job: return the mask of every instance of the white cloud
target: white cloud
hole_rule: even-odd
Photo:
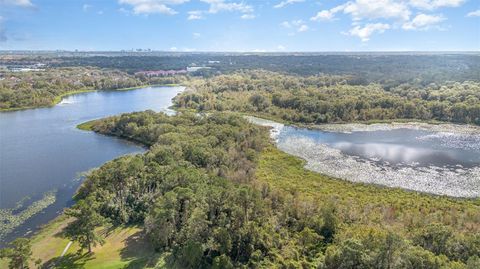
[[[279,24],[281,25],[281,26],[286,28],[290,28],[293,26],[289,23],[291,22],[285,21]]]
[[[323,10],[319,12],[310,20],[315,21],[325,21],[334,19],[335,13],[342,12],[351,16],[353,20],[358,21],[364,19],[370,20],[375,19],[390,19],[403,20],[405,21],[409,19],[411,12],[406,2],[402,1],[388,0],[357,0],[353,1],[350,1],[335,7],[329,10]]]
[[[412,21],[407,22],[403,24],[402,28],[406,30],[427,30],[436,24],[445,20],[445,18],[441,16],[437,15],[418,14]]]
[[[333,20],[336,13],[340,12],[341,11],[345,9],[346,4],[344,4],[335,7],[329,10],[323,10],[317,13],[316,16],[310,18],[310,20],[315,21],[322,21]]]
[[[175,10],[169,7],[169,5],[177,5],[189,2],[189,0],[119,0],[119,3],[129,5],[133,7],[133,14],[149,14],[158,13],[170,15],[177,14]]]
[[[281,26],[288,29],[294,29],[299,32],[304,32],[308,30],[309,28],[305,23],[303,20],[294,20],[290,21],[285,21],[279,24]]]
[[[242,2],[238,3],[234,2],[225,2],[225,0],[199,0],[210,5],[208,12],[213,14],[224,11],[238,11],[244,13],[251,13],[254,11],[253,7]]]
[[[24,7],[32,7],[34,6],[30,0],[0,0],[0,5],[10,5]]]
[[[369,23],[364,26],[365,27],[360,27],[358,24],[347,33],[348,34],[352,36],[356,36],[360,38],[363,42],[365,42],[369,40],[371,35],[375,33],[382,33],[386,30],[390,29],[390,25],[381,23]]]
[[[467,0],[352,0],[348,1],[346,0],[343,3],[330,9],[321,10],[309,19],[315,21],[329,21],[334,20],[337,14],[342,13],[349,16],[352,21],[352,29],[346,33],[349,35],[359,36],[364,41],[369,40],[370,36],[375,33],[382,33],[391,28],[407,30],[427,30],[433,28],[441,29],[435,25],[447,19],[439,15],[428,15],[421,12],[423,10],[432,10],[445,7],[457,7],[463,4]],[[467,16],[480,16],[480,11],[474,12],[467,14]],[[417,16],[412,17],[413,12]]]
[[[177,51],[178,50],[177,47],[172,47],[171,46],[170,51]]]
[[[357,0],[354,2],[349,2],[344,5],[342,9],[344,13],[351,15],[354,20],[369,19],[376,19],[380,18],[408,20],[410,16],[411,12],[408,7],[407,4],[402,1],[386,0]]]
[[[193,38],[196,39],[200,38],[201,36],[201,34],[199,33],[193,33]]]
[[[332,20],[334,17],[335,13],[330,11],[331,10],[322,10],[315,15],[317,16],[311,17],[312,22],[313,21],[325,21]]]
[[[306,0],[286,0],[282,1],[278,4],[273,7],[275,8],[282,8],[284,7],[292,4],[304,2]]]
[[[255,15],[253,14],[244,14],[239,18],[247,20],[250,19],[254,19],[255,17]]]
[[[300,26],[305,23],[304,22],[303,20],[294,20],[290,21],[285,21],[280,24],[282,26],[286,28],[290,28],[298,26]]]
[[[278,51],[285,51],[286,49],[286,47],[282,45],[278,45],[277,48]]]
[[[443,7],[457,7],[461,5],[466,1],[464,0],[410,0],[409,3],[412,6],[416,8],[423,9],[431,10]]]
[[[124,14],[128,16],[129,14],[130,16],[130,11],[129,11],[126,9],[122,7],[123,8],[119,8],[118,10],[119,12]]]
[[[188,20],[193,20],[202,19],[205,13],[215,14],[221,12],[238,12],[242,13],[240,19],[251,19],[255,18],[254,12],[254,8],[250,5],[248,5],[243,2],[228,2],[224,0],[199,0],[209,5],[209,9],[205,11],[198,10],[189,12]]]
[[[89,10],[91,7],[92,9],[92,5],[86,4],[85,3],[82,7],[83,11],[85,11],[85,12]]]
[[[199,10],[194,10],[196,11],[189,11],[188,13],[189,15],[187,19],[190,20],[198,20],[203,19],[203,12]]]
[[[300,32],[304,32],[308,31],[309,27],[306,25],[301,25],[298,29],[297,31]]]
[[[480,17],[480,8],[479,10],[473,11],[468,13],[467,16],[468,17]]]

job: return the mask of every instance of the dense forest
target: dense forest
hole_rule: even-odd
[[[363,190],[348,198],[348,193],[326,192],[320,200],[309,200],[307,195],[285,192],[264,181],[256,172],[260,157],[274,149],[269,140],[267,129],[249,123],[242,117],[227,113],[211,113],[204,115],[184,113],[174,116],[147,111],[121,115],[96,121],[88,125],[95,131],[132,140],[148,145],[150,150],[143,154],[122,157],[107,163],[89,174],[76,195],[77,203],[65,213],[75,219],[66,229],[66,236],[78,242],[85,249],[103,241],[96,228],[107,224],[140,224],[151,244],[160,252],[167,253],[167,265],[174,268],[418,268],[477,268],[480,264],[479,204],[446,198],[433,199],[398,190],[378,189],[378,196],[365,199]],[[348,188],[369,188],[365,191],[370,197],[376,187],[356,187],[351,183],[337,183],[349,184]]]
[[[212,77],[207,79],[194,79],[187,84],[192,90],[186,91],[176,98],[175,102],[178,108],[194,109],[198,111],[233,111],[258,113],[289,122],[300,123],[311,123],[316,124],[338,122],[373,121],[404,119],[431,121],[429,120],[474,124],[480,125],[480,83],[472,81],[458,82],[446,82],[442,84],[433,83],[426,86],[416,86],[409,84],[402,84],[388,89],[383,85],[375,83],[364,85],[352,85],[350,76],[295,76],[261,70],[250,70]]]
[[[32,107],[48,106],[58,101],[62,95],[68,92],[125,88],[149,84],[164,84],[179,83],[192,78],[212,78],[212,83],[228,82],[228,77],[240,75],[250,78],[234,83],[256,83],[252,74],[260,72],[244,70],[266,70],[272,73],[261,72],[256,79],[265,78],[269,74],[278,79],[277,74],[289,74],[288,81],[280,89],[313,91],[315,86],[324,85],[324,79],[330,80],[336,84],[349,85],[355,90],[350,91],[352,95],[363,92],[361,86],[368,87],[368,91],[380,89],[411,99],[419,96],[424,99],[431,97],[425,95],[424,91],[438,90],[442,87],[456,87],[452,81],[470,85],[478,85],[480,74],[480,54],[395,54],[367,53],[345,54],[312,54],[306,53],[288,54],[194,53],[115,53],[70,53],[64,54],[51,52],[27,55],[21,54],[0,54],[0,109],[14,109]],[[135,72],[147,70],[182,70],[192,66],[209,68],[189,73],[189,76],[161,77],[148,77],[134,76]],[[46,66],[45,71],[27,72],[9,72],[10,68],[34,65],[40,63]],[[325,118],[332,115],[323,115],[321,119],[310,114],[308,121],[333,121]],[[299,89],[289,82],[304,83],[309,89],[304,88]],[[432,104],[434,110],[443,113],[442,105]],[[383,109],[392,105],[387,103],[378,105]],[[465,107],[460,106],[457,113],[464,113]],[[460,122],[475,122],[472,116],[470,120],[460,120]],[[433,118],[450,117],[442,115],[432,115]],[[321,77],[319,82],[310,81],[315,77]],[[399,117],[390,113],[386,118]],[[411,96],[410,91],[414,91],[416,96]],[[423,115],[422,111],[412,113]],[[430,116],[419,115],[422,119]],[[292,81],[292,77],[296,77],[297,82]],[[250,89],[260,85],[250,85]],[[462,95],[458,98],[465,98],[469,96]],[[398,100],[387,100],[387,102],[395,102]],[[278,90],[276,86],[269,90]],[[467,106],[475,100],[469,100]]]
[[[42,62],[53,68],[62,67],[93,67],[119,70],[132,74],[140,70],[179,69],[184,69],[188,66],[208,66],[212,69],[203,75],[213,75],[224,74],[247,69],[261,69],[304,76],[324,74],[325,75],[344,75],[355,76],[356,82],[364,85],[373,82],[395,86],[406,82],[424,85],[449,81],[457,81],[461,82],[469,80],[480,81],[480,55],[476,53],[353,53],[227,53],[182,53],[148,52],[98,52],[92,53],[82,52],[58,53],[49,53],[6,55],[0,54],[0,66],[22,65]]]
[[[362,53],[344,54],[340,53],[332,54],[304,53],[277,54],[267,53],[252,54],[244,53],[197,53],[159,54],[154,52],[137,55],[131,53],[126,56],[119,54],[84,57],[77,56],[56,58],[54,66],[96,66],[102,68],[112,68],[130,72],[142,70],[169,69],[181,69],[193,64],[200,66],[209,66],[213,69],[205,74],[223,74],[245,69],[263,69],[271,71],[290,73],[305,76],[322,74],[335,75],[354,75],[357,83],[367,84],[371,82],[377,82],[387,85],[397,85],[405,82],[427,84],[434,82],[480,80],[480,54],[428,54]]]

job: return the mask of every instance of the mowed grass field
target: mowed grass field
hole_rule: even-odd
[[[70,241],[62,236],[63,229],[71,220],[62,215],[47,225],[38,233],[32,237],[32,245],[33,259],[29,268],[36,268],[34,261],[38,259],[42,259],[42,265],[46,268],[113,268],[147,268],[162,267],[163,256],[152,249],[146,241],[139,227],[131,226],[123,227],[117,227],[113,229],[105,229],[101,230],[105,237],[105,242],[102,246],[98,245],[94,247],[92,254],[78,254],[78,245],[74,242],[64,256],[60,257],[63,251]],[[8,262],[5,260],[0,260],[0,268],[8,268]]]

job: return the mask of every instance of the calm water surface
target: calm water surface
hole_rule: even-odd
[[[77,124],[94,119],[122,113],[151,109],[157,111],[165,111],[172,104],[171,99],[184,89],[181,87],[154,87],[128,91],[110,91],[94,92],[75,95],[66,98],[58,105],[54,107],[0,113],[0,208],[12,208],[21,200],[26,197],[30,197],[29,202],[41,199],[44,193],[52,190],[56,190],[56,202],[45,210],[31,218],[3,240],[6,241],[23,234],[52,219],[64,208],[71,204],[71,198],[79,184],[79,173],[98,166],[116,157],[129,153],[144,152],[144,148],[138,145],[118,139],[76,129]]]
[[[246,117],[251,121],[257,124],[271,127],[271,135],[280,150],[306,160],[306,168],[335,178],[347,180],[352,182],[372,184],[398,188],[440,195],[470,198],[480,197],[480,130],[470,126],[456,126],[452,125],[436,126],[425,126],[418,128],[408,124],[399,128],[388,124],[351,132],[342,132],[343,127],[347,130],[352,128],[349,124],[336,126],[339,131],[326,131],[315,129],[298,128],[254,117]]]
[[[333,148],[339,149],[342,153],[360,158],[382,162],[399,166],[404,165],[423,167],[431,166],[448,167],[472,167],[480,165],[480,147],[473,147],[471,146],[480,143],[479,136],[442,136],[437,133],[429,131],[413,129],[396,129],[384,131],[368,131],[347,133],[337,132],[328,132],[317,130],[312,130],[285,126],[279,134],[279,143],[283,143],[286,139],[297,138],[305,138],[310,139],[317,143],[325,144]]]

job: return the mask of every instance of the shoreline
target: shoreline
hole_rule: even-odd
[[[26,237],[31,238],[42,231],[42,226],[46,225],[52,221],[54,221],[59,217],[63,216],[63,210],[59,211],[57,216],[49,221],[45,224],[36,225],[32,226],[30,230],[33,231],[25,234],[19,235],[19,237]],[[107,90],[110,91],[126,91],[146,88],[153,87],[173,87],[183,87],[178,84],[156,84],[154,85],[147,85],[140,87],[132,87],[113,90]],[[81,123],[73,126],[77,129],[84,131],[93,131],[91,128],[92,124],[99,119],[95,119],[85,122]],[[110,136],[114,139],[119,139],[142,147],[143,151],[148,150],[149,147],[144,145],[133,139],[129,139],[128,137],[124,137]],[[71,95],[75,94],[93,92],[97,90],[92,90],[90,91],[77,91],[62,95],[62,98]],[[16,225],[12,230],[13,231],[24,224],[27,220],[41,212],[47,208],[43,208],[42,211],[32,215],[25,219],[20,225]],[[0,245],[7,245],[9,241],[5,241],[2,237]],[[112,159],[106,161],[98,166],[98,167],[119,157],[123,155],[120,155]],[[170,109],[173,104],[172,103],[173,97],[170,101],[170,105],[166,106]],[[100,136],[101,134],[96,133]],[[168,90],[168,88],[165,89]],[[1,230],[0,233],[1,236]]]
[[[380,191],[391,190],[395,192],[407,193],[407,195],[416,194],[414,195],[419,195],[428,199],[444,199],[461,203],[463,202],[476,204],[477,198],[469,198],[455,197],[440,195],[400,188],[392,187],[371,183],[354,182],[343,179],[330,176],[324,173],[312,170],[311,170],[305,166],[309,162],[303,158],[287,152],[284,153],[303,162],[302,168],[308,171],[326,177],[326,180],[330,180],[335,183],[343,184],[345,183],[352,184],[351,186],[360,188],[367,187],[372,187]],[[49,232],[55,228],[64,225],[68,220],[63,211],[59,215],[47,223],[38,228],[38,230],[27,236],[32,239],[36,247],[45,236],[49,236]],[[58,243],[58,247],[56,244],[56,252],[61,251],[68,244],[68,240],[63,238],[59,238],[54,242]],[[95,120],[84,122],[77,125],[77,128],[86,131],[92,131],[91,127]],[[280,151],[285,152],[279,148],[275,144],[275,148]],[[118,137],[121,139],[129,140],[124,137]],[[278,123],[279,126],[284,124]]]
[[[89,89],[65,92],[57,96],[53,99],[52,103],[48,105],[34,106],[21,107],[9,108],[4,108],[0,109],[0,113],[5,112],[12,112],[26,110],[30,109],[45,108],[49,108],[59,104],[66,97],[77,94],[93,92],[100,91],[126,91],[146,88],[151,87],[172,87],[183,86],[180,84],[150,84],[146,85],[142,85],[133,87],[129,87],[114,89]]]
[[[348,133],[357,132],[384,131],[400,129],[412,129],[437,132],[446,132],[450,133],[471,135],[480,134],[480,126],[467,124],[459,124],[446,122],[438,123],[433,123],[418,121],[394,121],[387,123],[355,123],[331,124],[313,125],[311,129],[322,130],[322,131]]]
[[[318,143],[308,138],[289,137],[280,142],[278,137],[284,127],[288,126],[298,128],[298,127],[252,116],[243,116],[253,124],[270,127],[270,136],[275,143],[276,148],[290,155],[300,158],[305,161],[304,168],[329,177],[354,183],[369,184],[391,188],[400,188],[407,191],[412,191],[428,195],[452,197],[458,199],[478,199],[480,195],[480,189],[473,179],[480,175],[480,167],[465,168],[459,167],[453,171],[447,168],[432,166],[419,168],[411,167],[397,167],[388,165],[382,166],[371,160],[359,160],[354,156],[348,155],[325,144]],[[367,125],[353,124],[339,124],[327,125],[323,128],[310,128],[317,131],[344,133],[375,131],[386,131],[405,128],[410,129],[433,131],[438,134],[444,134],[456,136],[480,136],[480,127],[466,125],[458,126],[453,124],[431,125],[424,123],[394,123],[390,124]]]
[[[95,119],[93,120],[87,121],[79,124],[77,125],[76,126],[77,129],[85,131],[93,131],[92,128],[93,124],[99,119]]]
[[[458,128],[458,127],[462,128],[469,127],[467,128],[478,129],[474,131],[480,132],[480,125],[469,124],[463,123],[458,123],[446,121],[431,120],[411,119],[397,118],[399,119],[377,120],[360,121],[342,122],[336,122],[316,124],[314,123],[298,123],[287,121],[272,115],[266,113],[252,112],[245,112],[233,111],[230,110],[221,112],[226,112],[237,113],[243,116],[250,117],[254,117],[275,122],[293,127],[329,131],[328,128],[336,132],[340,132],[339,126],[355,125],[358,126],[366,126],[365,128],[369,126],[382,125],[428,125],[432,127],[435,126],[444,126],[449,125]]]

